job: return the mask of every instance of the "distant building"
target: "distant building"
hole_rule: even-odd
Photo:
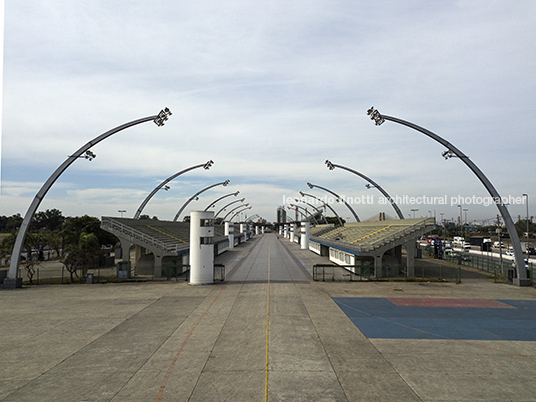
[[[277,208],[277,222],[278,224],[282,224],[286,223],[286,211],[284,206],[281,206]]]

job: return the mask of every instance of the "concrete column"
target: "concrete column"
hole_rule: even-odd
[[[230,222],[224,222],[224,235],[227,236],[229,235]]]
[[[279,230],[279,235],[282,235],[283,233],[283,228],[280,224],[278,228]]]
[[[243,236],[243,240],[244,242],[247,241],[247,228],[246,224],[242,223],[240,225],[240,232]]]
[[[154,276],[158,278],[161,277],[162,277],[162,261],[163,257],[162,256],[154,255]]]
[[[290,242],[292,242],[293,243],[295,238],[296,224],[294,223],[293,222],[290,226]]]
[[[382,260],[383,254],[379,255],[374,256],[374,263],[375,275],[376,279],[380,279],[382,276]]]
[[[121,257],[122,261],[130,261],[130,247],[131,247],[133,243],[129,241],[125,240],[121,240]]]
[[[214,211],[192,211],[190,214],[190,285],[213,284],[214,260]]]
[[[284,238],[288,238],[288,226],[286,223],[283,228],[283,234]]]
[[[310,222],[306,221],[308,222],[302,222],[301,231],[301,249],[309,249],[310,229]]]
[[[411,240],[413,241],[408,242],[405,244],[406,250],[406,257],[407,255],[406,264],[406,275],[409,277],[414,277],[415,275],[415,264],[414,260],[415,258],[416,244],[415,240]]]
[[[227,233],[229,242],[229,249],[234,249],[234,226],[232,223],[226,222]]]
[[[255,226],[255,235],[258,235],[259,233],[259,227],[257,226]]]
[[[261,233],[264,234],[265,234],[265,228],[263,225],[261,228]]]

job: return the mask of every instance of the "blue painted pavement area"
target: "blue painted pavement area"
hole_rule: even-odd
[[[367,338],[414,339],[438,339],[536,341],[536,301],[529,300],[436,299],[382,298],[332,298]]]

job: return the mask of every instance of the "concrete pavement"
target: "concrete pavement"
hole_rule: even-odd
[[[535,288],[522,288],[481,279],[466,279],[461,284],[414,282],[311,282],[311,270],[314,263],[326,263],[327,259],[271,234],[265,234],[219,256],[217,261],[226,264],[227,282],[206,286],[194,286],[174,282],[40,286],[0,292],[0,335],[4,346],[0,355],[0,401],[201,401],[320,400],[351,401],[536,400],[536,341],[434,339],[410,339],[366,337],[334,300],[376,298],[517,300],[536,301]],[[516,325],[530,325],[534,320],[528,319]]]

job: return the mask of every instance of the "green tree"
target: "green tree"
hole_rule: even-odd
[[[63,213],[57,209],[48,209],[45,211],[40,211],[36,213],[32,219],[31,228],[37,231],[45,230],[46,231],[52,231],[61,229],[62,226],[65,221],[65,217],[61,214]]]
[[[81,279],[87,275],[87,270],[90,265],[94,268],[102,255],[101,246],[97,237],[94,233],[87,233],[83,232],[80,235],[77,243],[71,243],[66,246],[65,253],[65,257],[61,260],[70,274],[71,278],[71,282],[74,282],[74,276],[78,276],[77,270],[81,271]]]

